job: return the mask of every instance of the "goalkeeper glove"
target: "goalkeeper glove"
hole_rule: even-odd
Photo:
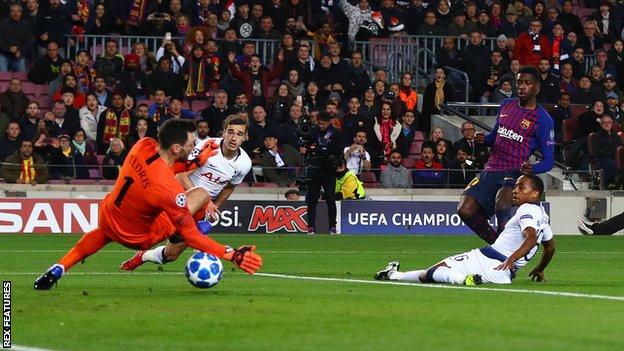
[[[236,249],[230,247],[226,247],[226,251],[223,258],[232,262],[236,264],[239,268],[248,273],[252,274],[259,270],[262,266],[262,257],[254,252],[256,249],[256,245],[249,245],[245,246],[242,246]]]

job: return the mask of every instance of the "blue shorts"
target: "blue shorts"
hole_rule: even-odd
[[[487,218],[491,218],[495,213],[495,201],[498,190],[504,187],[515,187],[516,180],[521,176],[521,172],[517,171],[504,171],[494,172],[482,171],[469,183],[462,194],[463,195],[468,195],[474,198],[486,214]]]

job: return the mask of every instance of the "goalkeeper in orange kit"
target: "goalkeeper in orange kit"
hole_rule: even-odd
[[[158,135],[159,143],[150,138],[141,139],[130,151],[121,169],[113,190],[102,201],[99,214],[99,227],[85,234],[73,248],[53,266],[35,281],[34,288],[40,290],[48,290],[76,263],[97,252],[112,240],[132,249],[147,249],[177,232],[190,247],[233,262],[247,273],[255,273],[262,265],[262,258],[254,252],[256,246],[243,246],[235,249],[225,246],[203,235],[197,228],[188,206],[197,207],[198,189],[192,189],[185,193],[181,184],[176,181],[171,167],[175,161],[185,161],[194,146],[194,122],[187,120],[174,119],[166,122],[162,125]]]

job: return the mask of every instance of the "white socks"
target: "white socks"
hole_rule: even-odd
[[[409,281],[418,283],[422,283],[419,277],[422,275],[426,274],[426,270],[416,270],[412,271],[402,272],[397,271],[393,273],[389,276],[390,280],[405,281]]]
[[[159,246],[153,249],[145,251],[142,256],[142,261],[145,262],[151,262],[159,264],[163,264],[164,262],[163,257],[165,245],[161,246]]]

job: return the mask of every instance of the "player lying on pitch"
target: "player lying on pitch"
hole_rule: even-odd
[[[399,262],[390,262],[387,267],[376,274],[373,278],[380,280],[412,281],[418,283],[440,283],[474,285],[485,283],[510,284],[516,273],[520,268],[524,267],[537,251],[540,243],[545,247],[539,263],[530,273],[532,280],[545,281],[544,270],[552,259],[555,251],[554,237],[548,222],[548,216],[538,202],[544,189],[544,184],[538,176],[531,174],[525,174],[518,179],[512,193],[513,204],[519,207],[516,213],[507,223],[501,234],[492,245],[446,258],[441,262],[428,269],[403,272],[399,272]]]
[[[178,179],[187,190],[194,189],[198,201],[189,202],[190,213],[195,213],[195,220],[203,220],[206,213],[211,217],[215,218],[219,208],[231,195],[236,185],[240,184],[252,167],[251,160],[241,146],[247,138],[248,122],[244,116],[236,115],[230,115],[224,122],[224,135],[223,139],[218,138],[208,139],[199,143],[189,155],[189,162],[198,165],[195,170],[178,174]],[[120,268],[126,271],[133,271],[145,262],[151,262],[159,264],[175,261],[189,245],[183,239],[180,235],[172,233],[166,245],[160,246],[150,250],[140,250],[130,259],[122,264]],[[215,154],[211,156],[204,162],[206,158],[203,154],[212,150],[206,146],[210,143],[215,144],[217,148]],[[198,162],[194,162],[198,159],[202,160]]]
[[[197,203],[197,197],[201,197],[201,189],[193,189],[185,193],[183,187],[175,178],[172,166],[176,160],[186,161],[190,152],[195,147],[194,139],[195,123],[189,120],[174,119],[167,121],[162,125],[158,135],[158,142],[150,138],[141,139],[130,151],[122,167],[113,189],[100,204],[99,219],[99,227],[85,234],[71,250],[46,272],[35,281],[34,288],[40,290],[48,290],[75,264],[97,252],[112,240],[132,249],[148,249],[177,231],[189,246],[199,250],[233,262],[243,270],[251,274],[257,271],[262,265],[262,258],[254,252],[256,246],[244,246],[234,249],[223,245],[204,235],[199,231],[187,205],[187,195],[189,202]]]

